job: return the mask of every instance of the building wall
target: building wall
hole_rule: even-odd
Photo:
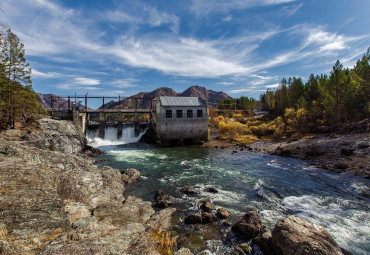
[[[156,107],[155,120],[155,126],[156,138],[157,142],[163,145],[168,145],[168,142],[172,140],[177,140],[179,144],[183,144],[183,140],[194,140],[194,142],[199,141],[207,141],[208,137],[207,107],[162,107],[159,102]],[[172,110],[172,118],[166,118],[166,110]],[[177,118],[176,113],[177,110],[182,110],[183,114],[182,118]],[[193,110],[193,117],[188,119],[187,115],[187,110]],[[202,110],[204,116],[200,118],[197,117],[197,110]]]

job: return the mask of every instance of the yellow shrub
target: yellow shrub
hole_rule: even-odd
[[[238,113],[236,114],[234,114],[233,117],[235,119],[241,119],[245,117],[241,114],[239,113]]]
[[[170,232],[163,232],[159,229],[157,229],[151,234],[151,238],[156,242],[158,246],[158,250],[161,255],[172,255],[176,249],[177,247],[177,242],[175,237],[171,237]]]

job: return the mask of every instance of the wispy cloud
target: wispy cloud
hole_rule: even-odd
[[[221,85],[229,86],[235,84],[232,82],[219,82],[216,84]]]
[[[140,80],[132,78],[131,78],[128,78],[124,79],[119,79],[109,82],[109,84],[116,88],[125,88],[138,87],[138,85],[136,83]]]
[[[247,9],[262,6],[276,5],[294,2],[297,0],[231,0],[227,1],[221,0],[192,0],[192,5],[191,9],[199,15],[205,15],[209,13],[227,13],[232,10],[236,10]]]
[[[32,69],[32,77],[49,78],[55,78],[62,77],[63,75],[63,74],[55,72],[41,72],[35,69]]]
[[[286,6],[282,8],[282,13],[283,11],[284,15],[286,15],[290,16],[295,14],[303,5],[303,3],[299,3],[301,4]]]
[[[86,85],[91,86],[98,85],[100,84],[100,80],[96,79],[80,77],[76,78],[74,78],[74,83],[80,85]]]

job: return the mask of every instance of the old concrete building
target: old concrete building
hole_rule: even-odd
[[[164,146],[197,143],[208,140],[207,104],[199,97],[176,97],[162,96],[156,103],[155,113],[153,117],[156,142]]]

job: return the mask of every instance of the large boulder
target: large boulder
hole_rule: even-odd
[[[247,213],[237,222],[232,226],[232,230],[243,236],[246,240],[249,240],[259,235],[263,227],[257,211],[253,210]]]
[[[275,254],[290,255],[341,255],[343,254],[340,248],[335,241],[325,229],[318,225],[314,225],[304,219],[299,218],[292,216],[286,218],[277,222],[272,232],[272,247],[275,253]]]
[[[140,172],[137,170],[133,168],[128,168],[123,171],[121,177],[122,182],[124,182],[126,184],[132,183],[136,181],[140,178]]]

